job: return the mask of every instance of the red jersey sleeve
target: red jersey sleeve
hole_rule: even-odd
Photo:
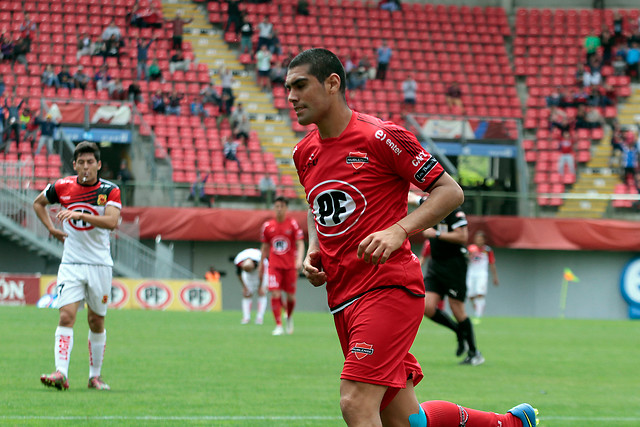
[[[396,173],[425,192],[429,191],[432,186],[440,177],[444,173],[444,169],[432,155],[423,149],[421,145],[412,133],[401,127],[389,122],[384,122],[382,127],[375,132],[372,149],[379,153],[380,157],[387,160],[390,168]]]
[[[296,220],[292,219],[291,223],[294,230],[294,240],[303,240],[304,238],[304,234],[302,230]]]
[[[485,248],[488,256],[488,260],[489,264],[495,264],[495,256],[493,251],[491,247],[487,246]]]
[[[261,228],[260,235],[260,241],[263,243],[269,243],[269,239],[266,235],[266,231],[268,224],[268,222],[264,222]]]
[[[109,193],[107,199],[106,206],[110,206],[108,205],[114,206],[120,209],[122,208],[121,197],[121,192],[119,188],[120,187],[115,186],[114,187]]]

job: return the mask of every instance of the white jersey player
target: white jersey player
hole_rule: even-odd
[[[262,324],[267,305],[266,286],[268,282],[268,269],[264,268],[264,273],[261,277],[258,267],[261,259],[261,250],[254,248],[250,248],[242,251],[235,256],[234,263],[237,268],[237,275],[243,287],[242,309],[243,317],[241,323],[246,324],[250,322],[251,314],[252,297],[257,291],[258,295],[257,305],[256,324]]]
[[[120,190],[115,184],[98,178],[98,172],[101,167],[100,152],[96,144],[82,141],[75,148],[73,166],[78,175],[60,179],[49,185],[38,195],[33,204],[35,212],[52,236],[65,243],[57,278],[57,307],[60,313],[58,326],[55,332],[55,343],[54,352],[56,371],[49,375],[41,375],[41,381],[44,385],[62,390],[69,388],[68,377],[69,362],[74,340],[73,332],[77,311],[86,302],[88,309],[90,366],[88,387],[100,390],[108,390],[109,386],[103,382],[100,376],[106,340],[105,319],[111,287],[113,262],[110,253],[109,232],[119,224],[121,206]],[[60,204],[63,208],[56,216],[62,223],[62,230],[55,228],[46,208],[47,204]]]
[[[490,246],[486,245],[485,235],[483,231],[478,231],[474,236],[474,243],[468,246],[469,262],[467,273],[467,294],[471,301],[475,312],[476,320],[482,317],[486,303],[485,297],[487,295],[489,270],[490,268],[493,278],[494,287],[499,285],[495,261],[494,253]]]

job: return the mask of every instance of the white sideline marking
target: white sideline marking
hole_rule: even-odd
[[[150,416],[70,416],[49,416],[27,415],[0,415],[0,420],[10,421],[21,420],[94,420],[98,421],[102,420],[145,421],[335,421],[342,420],[342,417],[334,416]],[[640,421],[640,417],[585,417],[563,416],[545,416],[543,415],[539,418],[543,421],[547,420],[570,421],[582,422],[587,421],[610,422],[636,422]]]

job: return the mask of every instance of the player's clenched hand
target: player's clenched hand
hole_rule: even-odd
[[[368,236],[359,244],[357,252],[358,258],[362,258],[365,262],[375,264],[384,264],[395,250],[400,248],[407,237],[405,231],[400,227],[394,225],[384,230],[373,233]]]
[[[309,251],[306,256],[303,263],[303,272],[305,276],[312,285],[316,287],[322,286],[326,282],[327,278],[326,273],[322,269],[321,259],[321,255],[319,251]]]
[[[71,210],[62,210],[57,214],[57,218],[62,221],[67,220],[78,220],[81,218],[82,212],[75,211]]]
[[[67,232],[66,234],[65,232],[54,228],[55,229],[50,230],[50,233],[53,237],[62,242],[64,242],[67,236]]]

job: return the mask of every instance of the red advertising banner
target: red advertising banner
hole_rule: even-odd
[[[28,304],[32,305],[36,303],[40,296],[40,275],[30,275],[10,274],[0,273],[0,305],[23,305]]]

